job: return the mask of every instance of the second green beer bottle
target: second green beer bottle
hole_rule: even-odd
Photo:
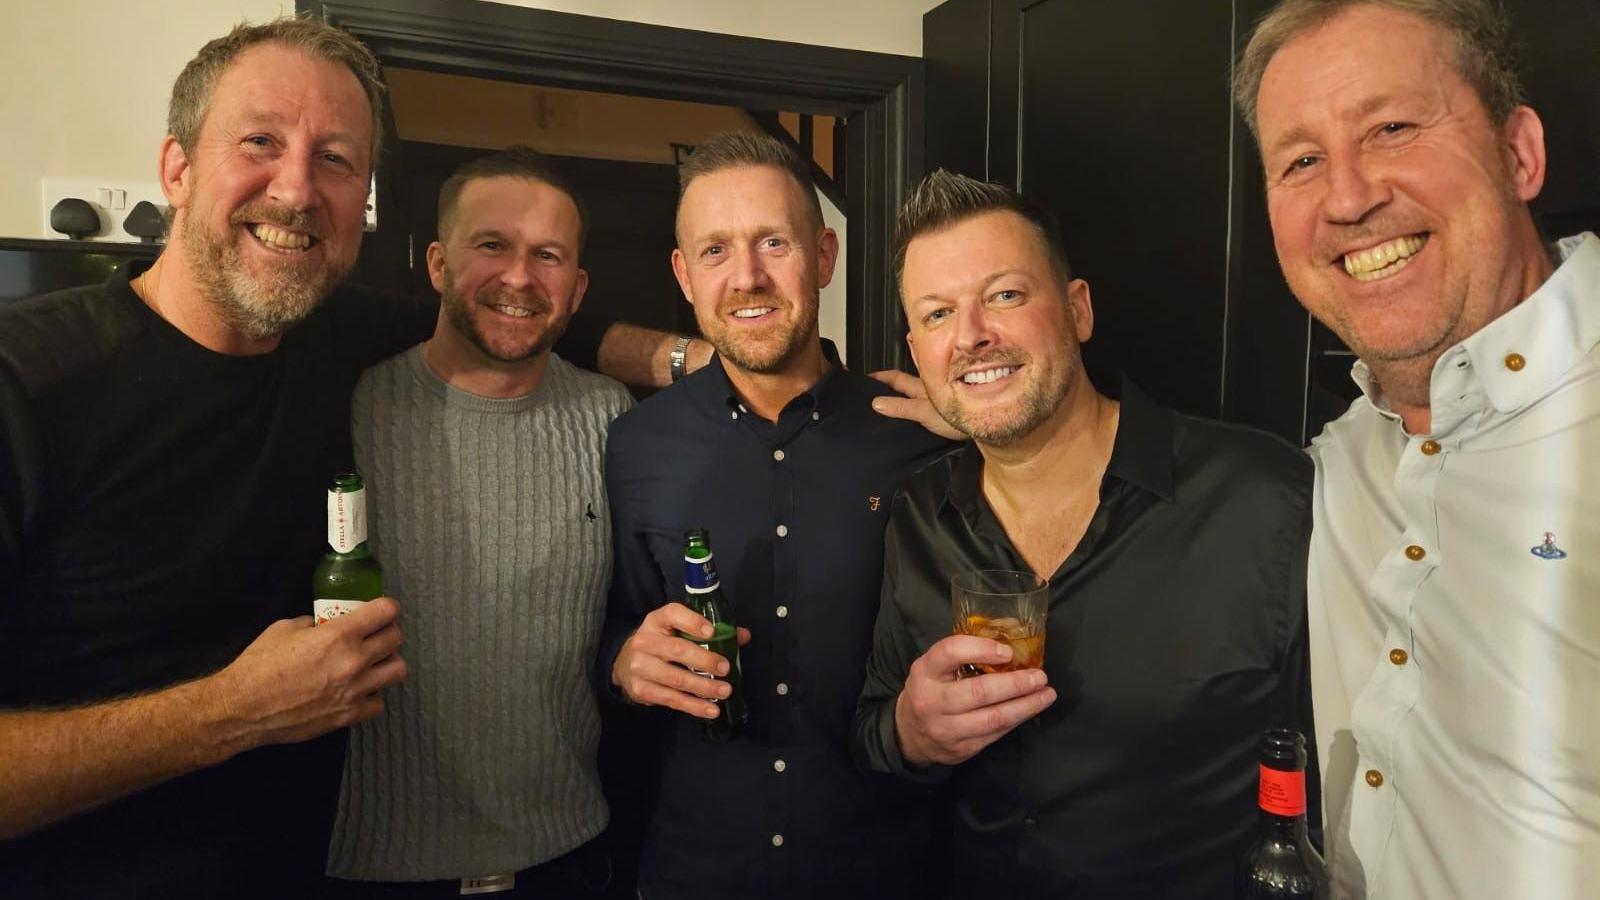
[[[382,567],[367,546],[367,526],[364,484],[358,474],[348,473],[335,476],[328,491],[328,551],[316,567],[312,579],[313,613],[317,624],[353,611],[362,603],[383,595]]]
[[[730,696],[717,702],[719,714],[715,719],[701,720],[702,739],[716,742],[727,741],[738,735],[748,720],[748,710],[743,693],[736,626],[731,607],[721,590],[709,543],[708,532],[704,529],[693,529],[685,532],[684,541],[686,606],[713,623],[714,632],[709,641],[680,632],[680,636],[723,656],[729,662],[729,672],[724,679],[733,687]],[[710,672],[696,672],[711,678]]]

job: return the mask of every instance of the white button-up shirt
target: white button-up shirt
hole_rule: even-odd
[[[1440,357],[1431,375],[1432,434],[1408,435],[1360,362],[1353,373],[1366,394],[1313,442],[1316,476],[1308,597],[1315,722],[1324,783],[1328,854],[1338,898],[1484,900],[1600,897],[1600,238],[1587,234],[1560,241],[1561,266],[1531,297]]]

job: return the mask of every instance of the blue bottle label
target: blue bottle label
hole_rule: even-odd
[[[720,584],[712,556],[708,555],[705,559],[692,559],[685,556],[685,583],[686,589],[690,594],[707,593],[716,589]]]

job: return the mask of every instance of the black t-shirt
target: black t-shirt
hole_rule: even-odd
[[[138,300],[123,273],[104,285],[64,291],[14,303],[0,311],[0,710],[82,704],[157,689],[214,672],[235,658],[272,621],[309,612],[309,575],[325,544],[325,490],[331,475],[350,467],[350,396],[361,370],[431,334],[436,306],[341,288],[266,355],[243,357],[214,353],[194,343]],[[286,887],[321,872],[336,798],[345,734],[339,732],[306,744],[264,747],[0,846],[0,896],[152,897],[285,895]]]

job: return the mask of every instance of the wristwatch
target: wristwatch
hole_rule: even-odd
[[[670,353],[670,373],[671,381],[675,383],[682,379],[686,373],[686,353],[691,341],[688,336],[679,336],[676,340]]]

